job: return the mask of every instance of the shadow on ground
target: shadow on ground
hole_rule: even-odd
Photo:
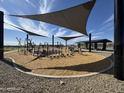
[[[3,61],[3,62],[11,66],[12,67],[16,67],[22,70],[23,71],[27,72],[31,72],[32,70],[24,67],[24,66],[14,63],[13,63],[11,59],[7,58],[1,61]]]
[[[111,65],[108,59],[110,59],[113,60],[113,55],[110,56],[102,60],[93,63],[88,63],[88,64],[79,64],[79,65],[73,65],[73,66],[64,66],[64,67],[59,66],[61,67],[37,68],[37,69],[35,69],[36,71],[37,69],[56,69],[56,70],[72,70],[72,71],[86,71],[86,72],[97,72],[103,69],[108,68]],[[109,70],[110,72],[107,71],[102,73],[113,74],[113,68],[112,68]],[[103,66],[102,68],[100,68],[98,66],[101,66],[101,65],[107,65],[107,66]],[[94,70],[94,67],[96,67]],[[107,62],[106,60],[108,60]],[[32,69],[33,71],[34,69]],[[97,67],[96,66],[97,66]],[[98,67],[98,68],[97,67]],[[110,71],[111,70],[111,71]]]
[[[13,67],[15,66],[23,71],[27,72],[31,72],[32,70],[45,69],[52,69],[61,70],[65,70],[80,71],[93,72],[97,72],[101,70],[102,69],[104,69],[108,67],[109,65],[110,67],[110,62],[106,61],[107,59],[111,59],[113,62],[113,55],[110,56],[102,60],[92,63],[86,64],[82,64],[70,66],[68,66],[60,67],[62,66],[58,67],[54,67],[44,68],[30,69],[18,64],[12,62],[12,60],[8,59],[4,59],[3,61],[9,65]],[[111,68],[111,69],[105,72],[102,73],[104,74],[113,74],[113,68]],[[99,68],[99,67],[97,69],[96,64],[97,66],[106,65],[108,66],[103,66],[103,68]],[[94,65],[96,67],[94,70]],[[34,60],[38,60],[36,59],[38,58],[34,59]]]

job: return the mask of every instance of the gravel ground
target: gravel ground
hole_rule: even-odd
[[[39,77],[29,75],[25,74],[22,73],[18,71],[11,66],[7,64],[3,63],[5,62],[0,61],[0,93],[124,93],[124,81],[120,81],[115,79],[112,74],[113,72],[113,70],[112,69],[104,73],[101,73],[101,74],[88,77],[79,78],[61,79],[55,79]]]

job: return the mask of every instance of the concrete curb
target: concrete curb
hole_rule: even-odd
[[[17,52],[19,50],[11,50],[13,51],[4,52],[4,54],[13,53],[13,52]]]

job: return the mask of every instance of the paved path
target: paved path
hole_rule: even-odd
[[[54,79],[39,77],[28,75],[22,73],[18,71],[11,66],[1,61],[0,62],[0,93],[124,93],[124,81],[120,81],[115,79],[112,74],[113,72],[112,68],[110,71],[98,75],[87,77],[79,78],[61,79]]]

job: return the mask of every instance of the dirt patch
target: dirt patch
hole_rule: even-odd
[[[20,54],[17,52],[13,53],[6,54],[7,57],[11,57],[15,60],[17,64],[21,65],[32,70],[33,73],[45,75],[63,76],[75,75],[79,75],[88,74],[94,72],[98,72],[110,66],[110,61],[105,58],[105,57],[94,53],[84,52],[83,55],[77,53],[73,56],[69,56],[61,58],[56,58],[52,59],[45,57],[47,58],[38,58],[29,54],[30,55],[24,55]]]

